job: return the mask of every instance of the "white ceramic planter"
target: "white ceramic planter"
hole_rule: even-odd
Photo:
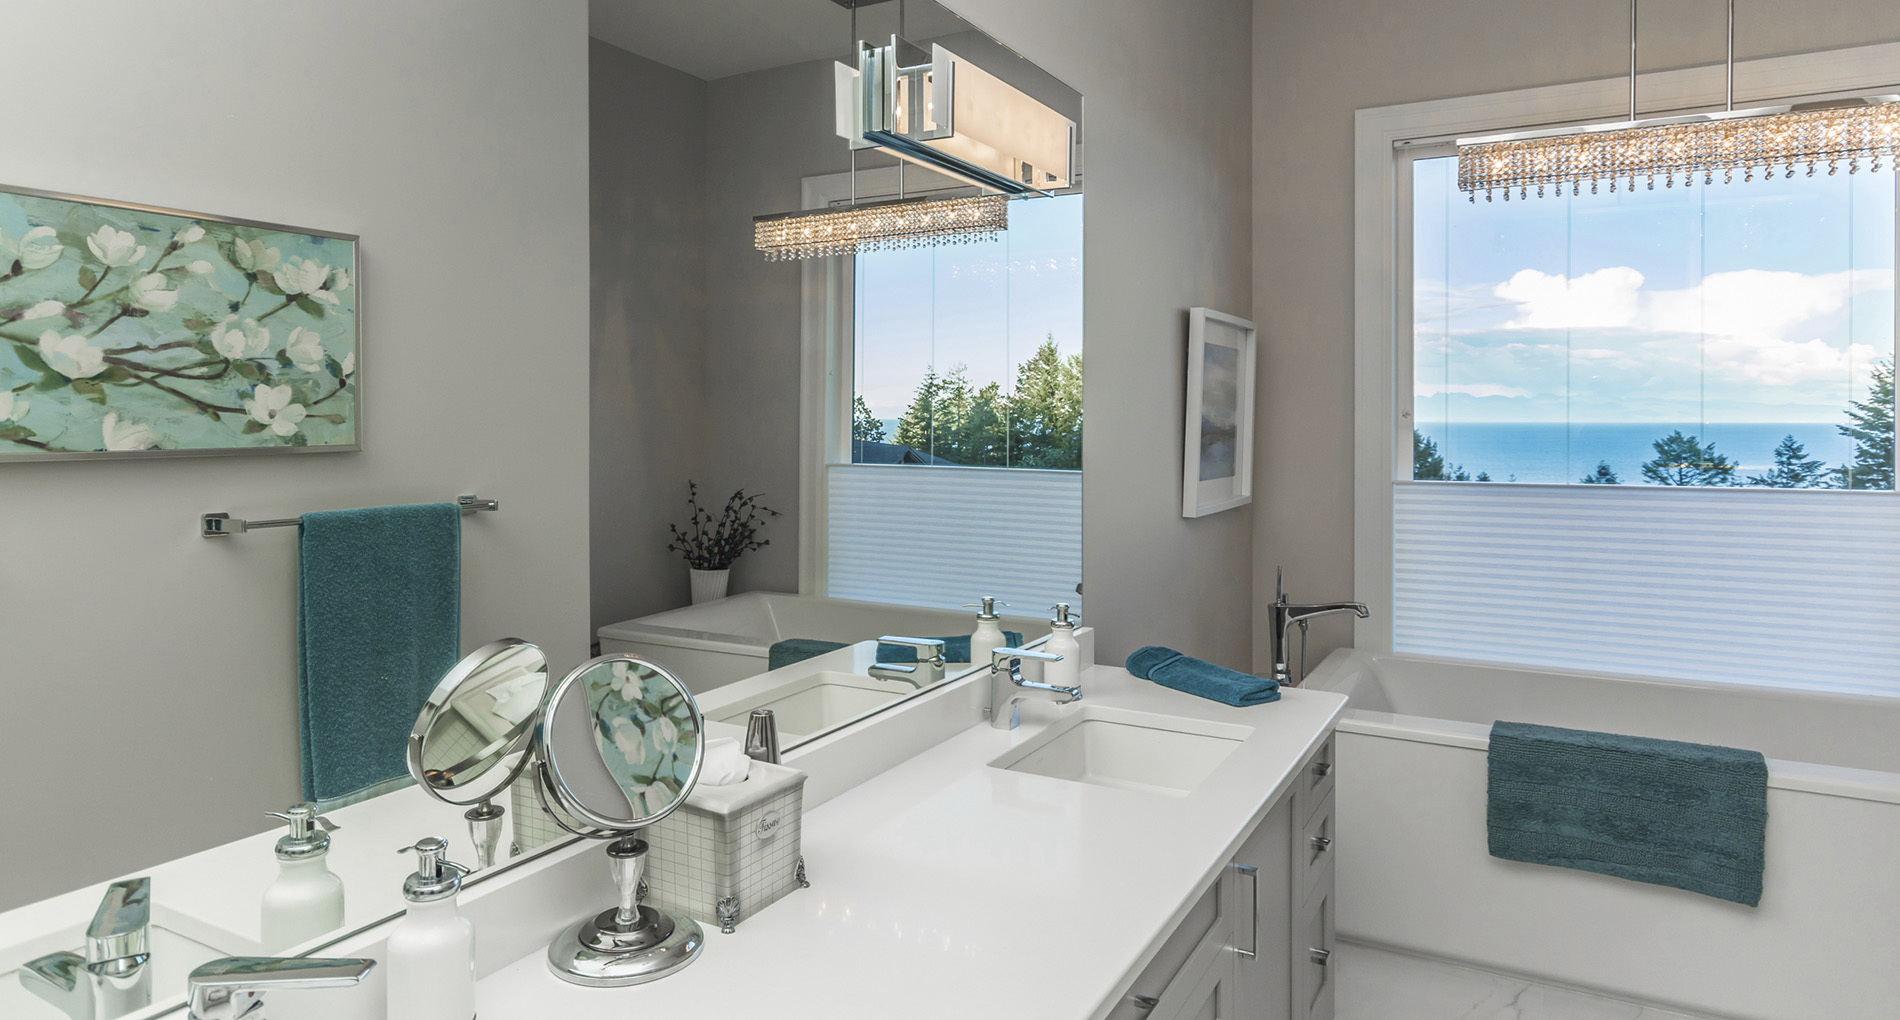
[[[691,578],[691,593],[692,603],[696,604],[725,597],[727,593],[729,582],[729,569],[713,570],[703,570],[689,567]]]

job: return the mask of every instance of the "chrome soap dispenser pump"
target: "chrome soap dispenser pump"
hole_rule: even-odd
[[[406,914],[388,940],[387,1016],[407,1020],[471,1020],[475,1014],[475,937],[473,924],[458,911],[457,898],[467,868],[446,860],[447,841],[431,836],[397,852],[416,852],[418,869],[404,880],[402,891],[407,904]]]
[[[965,604],[964,608],[980,608],[976,627],[970,638],[970,662],[974,664],[989,662],[993,649],[1007,646],[1008,642],[1000,625],[1000,617],[995,610],[998,605],[1010,605],[993,597],[983,597],[979,603]]]
[[[275,853],[280,866],[280,875],[264,892],[261,907],[261,939],[266,953],[277,953],[344,926],[344,887],[340,878],[328,870],[326,859],[331,843],[330,833],[340,828],[324,817],[319,816],[314,805],[306,803],[266,815],[286,821],[290,831],[275,843]]]

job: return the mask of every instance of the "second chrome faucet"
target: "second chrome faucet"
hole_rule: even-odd
[[[1063,656],[1034,650],[1011,647],[993,649],[990,669],[991,683],[991,726],[1000,729],[1014,729],[1019,726],[1019,703],[1032,696],[1063,704],[1082,699],[1081,686],[1059,686],[1026,679],[1022,673],[1022,661],[1027,659],[1045,662],[1062,661]]]

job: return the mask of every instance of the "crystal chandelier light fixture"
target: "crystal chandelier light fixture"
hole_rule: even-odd
[[[1008,197],[1001,195],[979,195],[962,197],[909,199],[844,206],[832,209],[755,217],[755,247],[770,261],[800,260],[881,251],[895,251],[993,240],[1008,227]]]
[[[1518,133],[1458,140],[1458,186],[1475,202],[1480,191],[1489,202],[1497,191],[1505,198],[1581,193],[1586,184],[1593,195],[1602,187],[1636,189],[1639,179],[1652,191],[1659,176],[1665,187],[1715,183],[1716,173],[1728,184],[1739,170],[1745,183],[1758,175],[1792,177],[1803,164],[1809,177],[1824,164],[1829,175],[1858,172],[1864,160],[1873,172],[1900,156],[1900,97],[1882,95],[1811,110],[1783,106],[1734,111],[1734,1],[1728,2],[1727,105],[1723,112],[1643,121],[1636,120],[1636,0],[1631,0],[1630,119],[1624,123]]]

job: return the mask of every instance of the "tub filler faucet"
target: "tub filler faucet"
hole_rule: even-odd
[[[1276,598],[1269,608],[1270,649],[1274,672],[1273,679],[1283,686],[1298,687],[1304,678],[1304,663],[1301,664],[1301,675],[1296,677],[1291,673],[1289,661],[1290,630],[1297,624],[1304,632],[1311,619],[1327,615],[1350,612],[1362,619],[1369,617],[1369,609],[1365,604],[1356,602],[1340,602],[1309,604],[1290,604],[1284,590],[1284,573],[1282,568],[1276,570]]]

